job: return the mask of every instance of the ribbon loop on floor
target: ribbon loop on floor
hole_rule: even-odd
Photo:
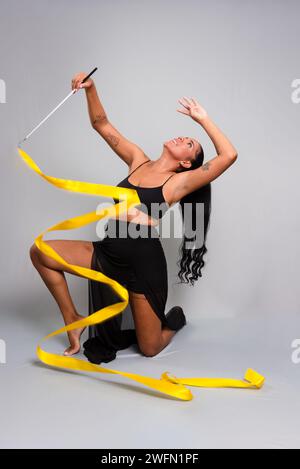
[[[102,210],[98,213],[94,212],[87,213],[61,222],[47,229],[35,238],[35,244],[41,252],[85,278],[93,280],[110,285],[123,301],[105,307],[82,319],[59,329],[45,336],[42,341],[72,329],[98,324],[120,313],[127,307],[129,297],[128,290],[116,281],[100,272],[67,263],[50,245],[42,240],[45,233],[57,230],[69,230],[79,228],[102,219],[112,216],[116,216],[126,211],[131,207],[141,203],[137,191],[134,189],[62,179],[46,175],[41,170],[28,154],[22,149],[18,147],[19,155],[28,166],[48,182],[59,188],[73,192],[118,199],[123,201]],[[264,384],[264,377],[252,369],[246,370],[245,381],[225,378],[179,378],[168,376],[166,372],[162,374],[160,379],[105,368],[81,359],[45,352],[38,343],[36,351],[38,358],[47,365],[83,371],[116,374],[121,375],[163,393],[185,401],[193,400],[193,396],[191,392],[185,385],[204,387],[234,387],[258,389]]]

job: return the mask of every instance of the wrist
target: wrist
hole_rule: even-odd
[[[200,116],[202,117],[198,116],[197,116],[192,119],[198,123],[198,124],[203,125],[210,120],[209,116],[207,114],[204,116]]]
[[[86,92],[86,94],[92,94],[96,91],[96,87],[94,83],[89,87],[88,88],[84,88]]]

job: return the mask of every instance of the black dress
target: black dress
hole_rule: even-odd
[[[133,237],[129,227],[132,223],[117,219],[109,219],[105,228],[108,232],[102,240],[93,242],[94,252],[93,252],[91,269],[96,270],[117,281],[129,290],[139,293],[143,293],[164,326],[169,326],[165,313],[165,309],[168,293],[167,263],[158,232],[154,226],[135,224],[135,228],[141,232],[143,236]],[[137,339],[135,329],[122,329],[122,312],[116,316],[101,323],[89,327],[89,339],[83,343],[84,353],[88,360],[94,363],[108,362],[114,359],[118,350],[124,349],[133,344],[137,344]],[[146,207],[150,215],[154,203],[158,216],[152,218],[161,218],[169,207],[163,196],[162,188],[165,183],[161,186],[153,188],[145,188],[132,185],[128,180],[131,174],[117,185],[136,189],[142,204],[141,211]],[[88,280],[89,292],[89,314],[120,301],[119,295],[115,293],[112,287],[92,280]],[[159,204],[160,210],[157,211],[158,204]],[[151,160],[147,160],[143,164]]]

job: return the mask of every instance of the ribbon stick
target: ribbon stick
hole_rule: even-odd
[[[25,151],[18,148],[19,155],[28,166],[48,182],[59,188],[78,193],[115,198],[123,201],[104,209],[100,213],[92,212],[63,221],[49,228],[36,237],[35,243],[39,250],[48,256],[71,269],[82,277],[110,285],[119,296],[122,301],[99,310],[89,316],[61,328],[45,336],[41,341],[70,330],[100,323],[120,313],[128,306],[128,290],[114,280],[97,271],[75,265],[68,264],[60,255],[43,240],[44,234],[51,231],[79,228],[106,217],[124,212],[128,207],[140,204],[140,199],[135,189],[130,189],[113,186],[61,179],[46,175],[41,170]],[[150,388],[184,401],[188,401],[193,399],[192,393],[185,385],[204,387],[231,387],[255,389],[262,388],[265,378],[253,369],[247,369],[244,377],[244,381],[235,379],[221,378],[180,378],[168,376],[167,372],[163,373],[159,379],[110,369],[79,359],[55,354],[44,351],[38,343],[36,351],[38,358],[47,365],[76,370],[91,372],[117,374],[142,384]]]
[[[20,147],[22,143],[28,139],[47,119],[60,107],[64,104],[64,102],[78,90],[74,89],[46,116],[30,133],[26,135],[24,139],[19,142],[18,145]],[[97,67],[96,66],[81,82],[81,84],[85,82],[97,69]]]

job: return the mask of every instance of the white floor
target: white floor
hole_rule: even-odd
[[[38,317],[33,311],[2,312],[0,336],[6,340],[7,348],[6,364],[0,364],[1,393],[0,410],[1,419],[0,444],[2,448],[226,448],[300,448],[299,414],[300,364],[294,364],[291,359],[291,340],[300,335],[297,318],[287,324],[283,314],[267,314],[263,317],[214,319],[193,317],[161,354],[152,358],[142,357],[134,347],[120,352],[115,360],[102,366],[112,369],[126,371],[157,378],[165,371],[179,377],[226,377],[242,379],[247,368],[252,368],[265,376],[266,381],[262,389],[206,388],[189,387],[194,397],[191,401],[179,401],[119,376],[108,374],[92,374],[49,367],[40,362],[35,354],[36,344],[48,333],[62,326],[59,317],[54,325],[52,318]],[[66,335],[62,335],[42,343],[45,350],[61,353],[68,344]],[[80,353],[77,357],[86,359]]]

